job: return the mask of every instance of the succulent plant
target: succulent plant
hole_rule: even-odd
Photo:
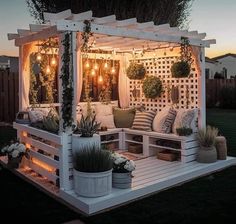
[[[99,129],[101,123],[98,123],[96,120],[96,116],[87,116],[85,119],[83,115],[82,116],[80,122],[79,121],[78,126],[74,133],[78,133],[81,134],[81,137],[93,137],[93,133],[94,134],[98,131],[98,127]]]
[[[49,114],[45,117],[43,119],[43,129],[44,129],[50,132],[57,133],[58,133],[59,129],[59,117],[55,110],[50,110]]]

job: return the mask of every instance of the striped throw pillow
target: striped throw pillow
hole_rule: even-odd
[[[171,133],[172,129],[172,126],[175,120],[177,112],[174,109],[170,108],[163,124],[161,130],[162,133]]]
[[[136,111],[136,112],[132,127],[134,129],[148,131],[152,131],[152,123],[154,118],[156,114],[156,112],[154,111],[148,111],[144,112]]]

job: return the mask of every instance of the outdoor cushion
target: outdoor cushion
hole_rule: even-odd
[[[109,129],[111,129],[115,128],[114,120],[114,116],[112,115],[96,115],[96,121],[99,123],[101,123],[100,127],[105,126]]]
[[[162,131],[162,127],[163,123],[164,123],[169,111],[170,107],[164,107],[159,113],[158,111],[153,121],[153,131],[159,132],[161,133]]]
[[[118,108],[114,108],[113,110],[115,126],[118,128],[128,128],[132,127],[133,121],[134,121],[135,113],[135,109],[133,108],[128,108],[124,109]]]
[[[177,112],[172,108],[170,108],[163,124],[162,125],[161,132],[164,133],[171,133],[172,130],[172,126],[175,120]]]
[[[95,108],[95,111],[97,116],[104,115],[112,115],[113,113],[113,109],[111,104],[97,104]]]
[[[196,121],[197,117],[198,109],[179,109],[177,112],[176,118],[172,128],[172,132],[176,134],[177,134],[176,129],[179,128],[183,127],[190,128],[194,131],[196,130]]]
[[[142,112],[136,111],[136,112],[132,127],[134,129],[148,131],[152,131],[152,126],[153,120],[156,114],[156,111],[151,110],[151,111]]]

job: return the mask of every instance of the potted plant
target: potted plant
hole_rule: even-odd
[[[191,128],[183,127],[179,127],[181,128],[176,128],[176,131],[179,136],[187,136],[191,135],[193,131],[192,130]]]
[[[180,59],[172,65],[171,69],[172,77],[175,78],[184,78],[189,77],[191,69],[192,60],[191,55],[191,51],[189,41],[189,39],[185,37],[181,37],[180,55]]]
[[[2,155],[6,155],[8,158],[8,165],[7,163],[8,168],[12,169],[17,168],[19,168],[19,166],[23,157],[26,153],[26,149],[25,145],[17,142],[10,145],[8,145],[1,149],[1,153]]]
[[[142,85],[143,92],[146,98],[149,98],[154,99],[160,96],[163,91],[163,87],[162,82],[159,77],[153,76],[148,76],[144,79],[143,83],[143,87]]]
[[[197,161],[203,163],[209,163],[216,162],[217,158],[217,152],[215,146],[216,136],[217,138],[218,133],[218,129],[210,126],[205,127],[207,128],[201,129],[200,129],[197,136],[200,146],[200,147],[197,154]]]
[[[113,153],[112,156],[113,163],[112,180],[112,186],[115,188],[123,188],[121,189],[129,188],[131,187],[132,179],[132,171],[135,170],[135,164],[133,160],[130,160],[124,156],[121,155],[117,153]]]
[[[112,162],[111,153],[106,150],[101,150],[96,144],[91,146],[84,147],[79,151],[78,151],[73,155],[74,167],[74,189],[77,194],[84,197],[97,197],[106,195],[110,193],[112,188]]]
[[[126,72],[127,72],[127,77],[132,80],[140,80],[144,78],[146,73],[146,70],[143,64],[140,64],[135,62],[131,62]]]
[[[100,125],[101,124],[96,121],[96,117],[94,116],[88,115],[85,119],[83,115],[82,116],[80,122],[79,122],[77,127],[72,136],[72,149],[73,151],[77,151],[84,147],[84,146],[93,145],[101,145],[100,137],[97,133]]]

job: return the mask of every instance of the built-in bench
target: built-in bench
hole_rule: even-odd
[[[115,129],[109,129],[106,131],[98,132],[101,137],[101,145],[113,143],[116,144],[116,148],[123,150],[127,150],[130,144],[135,144],[142,145],[143,151],[143,156],[151,156],[156,155],[157,152],[163,150],[170,150],[179,153],[179,157],[181,162],[185,163],[190,162],[196,159],[196,155],[199,145],[195,134],[188,136],[180,136],[173,134],[167,134],[155,132],[153,131],[149,132],[127,128],[119,128]]]

